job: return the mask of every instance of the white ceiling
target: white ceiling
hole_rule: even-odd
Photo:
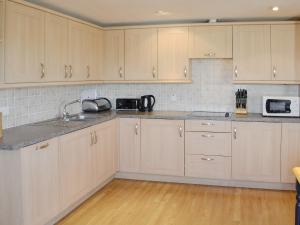
[[[279,19],[286,18],[284,19],[300,18],[300,0],[27,0],[83,19],[84,19],[104,25],[121,24],[138,24],[147,23],[170,22],[194,22],[206,20],[212,18],[216,18],[226,20]],[[159,10],[167,11],[172,14],[164,16],[155,14]],[[272,6],[279,6],[280,10],[276,13],[271,10]]]

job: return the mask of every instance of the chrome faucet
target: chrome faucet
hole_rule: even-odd
[[[67,107],[73,104],[77,103],[81,103],[81,101],[82,100],[79,99],[75,100],[65,104],[63,110],[62,115],[62,119],[65,121],[69,121],[69,118],[70,114],[71,113],[67,112]]]

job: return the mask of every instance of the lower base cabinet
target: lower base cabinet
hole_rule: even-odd
[[[232,147],[232,178],[236,180],[263,182],[280,182],[281,155],[281,123],[246,122],[233,122],[232,125],[233,132]]]
[[[39,225],[46,224],[59,213],[59,156],[58,139],[53,139],[20,150],[12,151],[0,151],[0,175],[1,179],[0,186],[0,225]]]
[[[284,183],[295,183],[296,179],[292,171],[292,168],[300,165],[300,124],[298,123],[283,123],[282,126],[282,134],[281,155],[281,182]]]
[[[173,120],[151,119],[141,119],[141,172],[149,174],[169,175],[180,176],[184,176],[184,120]]]

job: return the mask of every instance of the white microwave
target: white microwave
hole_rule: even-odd
[[[287,117],[300,117],[300,97],[280,97],[268,96],[264,96],[263,99],[263,116],[268,116]]]

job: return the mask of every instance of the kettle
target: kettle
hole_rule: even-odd
[[[155,102],[155,97],[152,95],[144,95],[146,96],[141,96],[140,104],[139,109],[139,111],[144,112],[148,111],[149,112],[153,111],[153,109]]]

